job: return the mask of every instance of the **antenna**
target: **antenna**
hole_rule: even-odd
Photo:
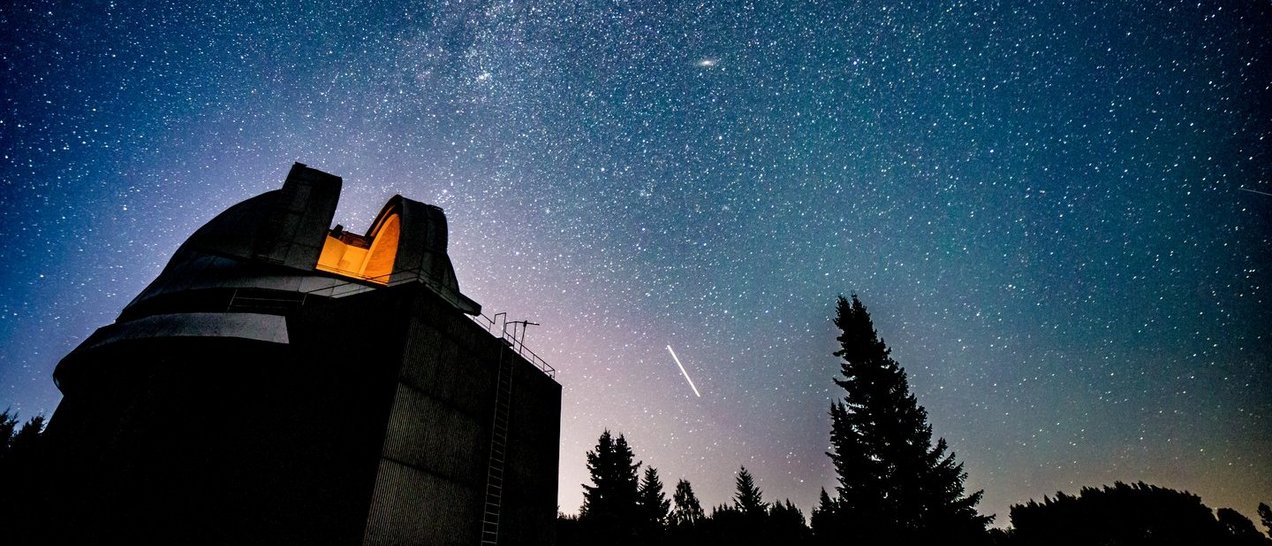
[[[524,341],[527,327],[532,325],[537,326],[541,324],[522,320],[524,321],[505,321],[503,332],[506,338],[509,334],[507,328],[510,324],[513,328],[511,336],[513,341],[517,348],[519,354],[523,354],[524,346]],[[518,335],[518,325],[521,325],[519,337]]]

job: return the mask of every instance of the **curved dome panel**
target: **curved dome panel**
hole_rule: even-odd
[[[125,308],[121,318],[147,315],[174,306],[187,306],[190,293],[207,301],[217,290],[258,289],[331,295],[362,290],[335,291],[339,285],[364,284],[368,288],[404,282],[422,282],[458,309],[469,314],[478,314],[481,306],[461,294],[446,250],[448,226],[442,209],[396,195],[387,202],[365,235],[351,234],[339,226],[329,230],[337,206],[342,183],[341,178],[296,163],[281,188],[247,199],[225,210],[195,232],[178,249],[159,277]]]

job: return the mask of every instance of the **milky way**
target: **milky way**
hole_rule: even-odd
[[[969,488],[986,490],[981,510],[1005,518],[1009,504],[1085,485],[1141,480],[1198,493],[1206,503],[1253,515],[1257,501],[1272,501],[1272,231],[1272,28],[1268,3],[919,2],[919,8],[878,2],[441,2],[245,3],[17,2],[0,5],[3,66],[0,160],[0,401],[27,416],[53,411],[60,397],[49,376],[56,362],[151,281],[184,238],[228,205],[279,186],[293,160],[342,176],[345,189],[336,221],[360,232],[393,193],[440,205],[448,214],[452,257],[462,289],[488,310],[535,321],[526,342],[556,368],[564,388],[560,506],[577,511],[586,474],[583,457],[605,427],[625,434],[638,457],[671,481],[689,479],[706,505],[729,502],[735,469],[746,464],[769,501],[789,498],[807,512],[834,481],[827,451],[836,330],[830,322],[836,294],[860,294],[933,423],[967,467]],[[695,398],[667,360],[668,344],[690,361],[703,396]]]

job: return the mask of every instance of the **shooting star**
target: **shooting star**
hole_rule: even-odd
[[[701,398],[701,395],[684,368],[671,346],[668,344],[667,349],[671,355],[691,388],[697,397]]]

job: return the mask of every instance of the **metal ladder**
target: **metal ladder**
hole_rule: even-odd
[[[504,356],[505,348],[501,347],[498,368],[498,373],[486,489],[481,528],[480,545],[496,545],[498,541],[508,435],[512,388],[512,375],[514,358]]]

